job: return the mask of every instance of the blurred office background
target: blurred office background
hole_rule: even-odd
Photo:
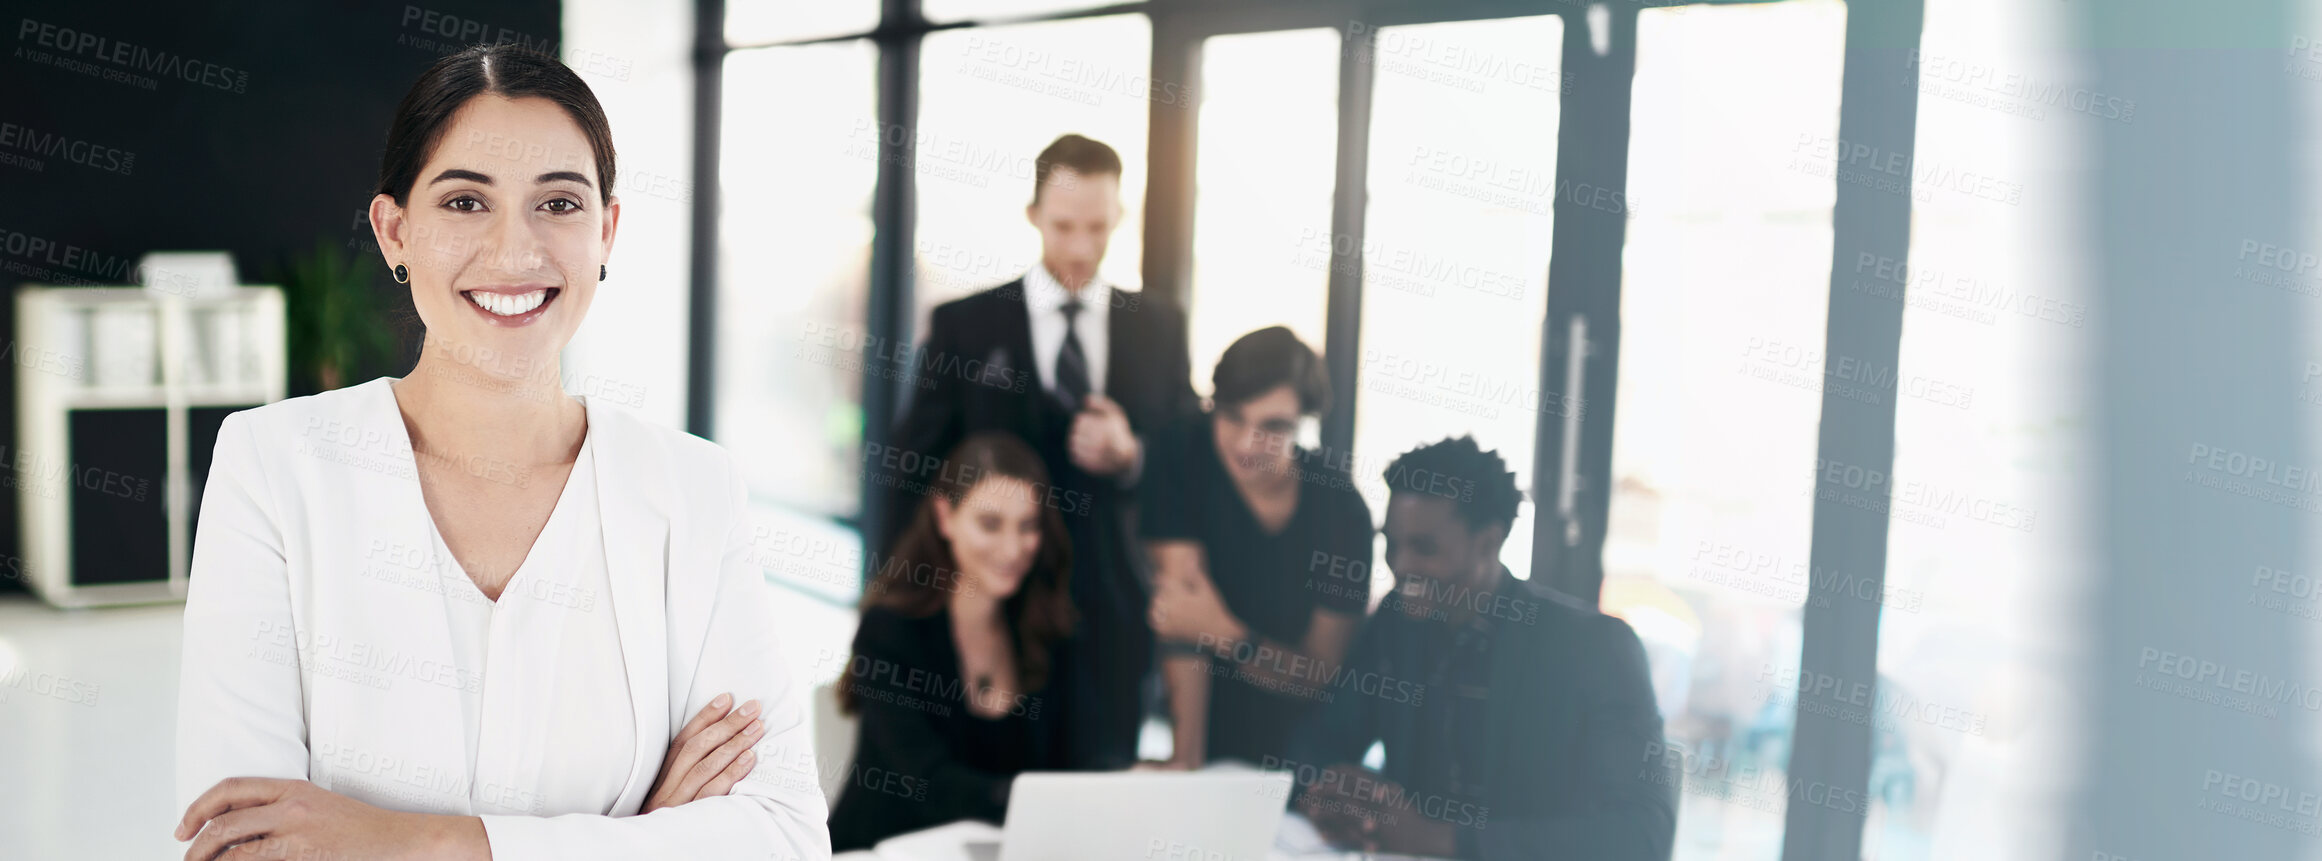
[[[405,370],[418,333],[363,220],[387,117],[420,69],[468,42],[511,38],[559,52],[606,104],[620,154],[621,236],[595,309],[564,359],[568,387],[715,440],[737,457],[800,672],[836,673],[860,590],[863,464],[906,393],[910,346],[934,305],[1016,277],[1038,260],[1038,237],[1020,218],[1040,146],[1077,131],[1121,150],[1127,211],[1102,277],[1185,303],[1196,391],[1232,338],[1277,323],[1323,349],[1339,399],[1304,439],[1343,458],[1379,513],[1386,462],[1417,443],[1468,432],[1507,455],[1529,495],[1505,557],[1513,569],[1623,616],[1645,640],[1672,750],[1683,752],[1677,859],[2322,858],[2317,767],[2316,552],[2322,347],[2316,336],[2322,4],[1981,0],[1279,0],[766,0],[229,4],[19,2],[9,8],[0,133],[0,285],[116,285],[148,250],[229,250],[247,284],[284,284],[344,253],[360,316],[333,329],[294,295],[289,395]],[[171,604],[58,610],[35,598],[19,525],[43,457],[17,442],[20,379],[56,370],[17,350],[0,401],[9,483],[0,512],[0,856],[147,858],[166,851],[177,632]],[[70,28],[227,69],[222,80],[129,79],[40,45],[44,26]],[[110,543],[165,541],[121,566],[166,561],[171,471],[124,453],[118,472],[156,488],[145,500],[90,509],[122,520]],[[367,332],[380,339],[340,355],[310,345]]]

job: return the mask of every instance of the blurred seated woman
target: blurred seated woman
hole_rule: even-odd
[[[1328,409],[1329,385],[1318,356],[1283,326],[1245,334],[1227,349],[1213,372],[1212,410],[1156,435],[1141,503],[1141,532],[1157,572],[1150,620],[1162,644],[1175,741],[1170,767],[1192,768],[1210,759],[1231,758],[1262,766],[1284,753],[1292,731],[1309,710],[1336,690],[1334,674],[1368,607],[1373,530],[1368,508],[1340,462],[1294,445],[1300,419]]]
[[[861,721],[852,765],[829,823],[835,850],[868,848],[888,837],[962,819],[1002,821],[1013,777],[1023,771],[1057,767],[1048,729],[1055,708],[1040,699],[1059,642],[1070,634],[1074,620],[1068,589],[1070,549],[1060,512],[1044,503],[1050,482],[1039,457],[1019,438],[1003,432],[986,432],[965,439],[931,474],[914,518],[866,588],[857,635],[839,685],[840,708]]]

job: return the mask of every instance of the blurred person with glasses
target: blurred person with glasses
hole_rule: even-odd
[[[1169,767],[1194,768],[1208,760],[1231,759],[1254,764],[1283,757],[1294,729],[1320,701],[1368,607],[1373,529],[1369,511],[1342,464],[1295,444],[1300,421],[1328,410],[1331,393],[1322,360],[1288,329],[1277,325],[1244,335],[1224,352],[1213,373],[1212,409],[1155,434],[1141,513],[1142,534],[1156,570],[1151,622],[1162,643],[1175,742]]]

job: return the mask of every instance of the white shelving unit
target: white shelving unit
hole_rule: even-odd
[[[16,293],[15,363],[18,449],[4,458],[19,498],[24,568],[34,591],[53,606],[76,607],[183,600],[189,567],[196,483],[207,477],[193,474],[188,414],[207,408],[245,408],[281,400],[285,395],[286,363],[284,299],[274,286],[239,286],[216,296],[195,297],[137,287],[51,287],[27,284]],[[166,570],[97,572],[79,569],[74,558],[75,535],[94,541],[120,524],[74,522],[74,494],[106,491],[116,483],[158,491],[166,525]],[[110,410],[160,411],[165,465],[160,475],[118,475],[106,469],[107,451],[74,452],[72,430],[75,415]],[[127,460],[152,457],[148,452],[110,452]],[[121,530],[115,541],[155,540]]]

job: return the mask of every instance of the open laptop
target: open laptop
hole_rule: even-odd
[[[971,861],[1266,861],[1284,814],[1292,778],[1287,772],[1221,771],[1185,772],[1146,772],[1098,773],[1025,773],[1014,780],[1000,842],[971,842],[967,847]]]

